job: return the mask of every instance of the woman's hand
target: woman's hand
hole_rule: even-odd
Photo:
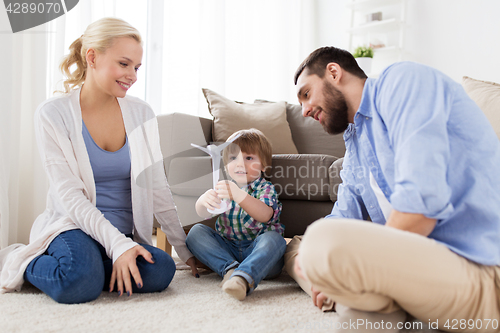
[[[132,295],[132,287],[131,276],[132,276],[138,288],[142,288],[143,282],[137,266],[136,259],[138,256],[142,256],[147,261],[154,265],[154,261],[150,252],[140,245],[136,245],[122,254],[114,263],[109,287],[109,291],[112,292],[116,281],[118,294],[120,297],[123,293],[124,286],[128,296]]]
[[[196,259],[193,255],[193,257],[190,257],[186,262],[187,265],[190,266],[192,273],[193,276],[197,278],[199,278],[200,277],[198,271],[197,266]]]
[[[247,197],[247,193],[238,187],[238,185],[231,181],[226,180],[218,182],[215,188],[217,194],[219,198],[234,200],[234,201],[239,204]]]

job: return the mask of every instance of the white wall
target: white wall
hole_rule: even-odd
[[[317,11],[319,26],[318,46],[333,46],[344,49],[348,49],[349,45],[349,36],[347,31],[350,27],[351,22],[351,11],[346,6],[351,0],[318,0],[318,13]]]
[[[462,76],[469,76],[477,79],[500,82],[500,66],[498,65],[500,57],[500,0],[407,0],[407,13],[405,47],[407,51],[405,59],[428,65],[440,70],[460,83]],[[319,6],[318,16],[321,33],[318,39],[318,46],[330,45],[348,49],[348,35],[346,31],[350,25],[350,10],[345,7],[349,0],[319,0]]]
[[[461,81],[462,76],[468,76],[478,79],[500,82],[499,60],[500,56],[500,1],[496,0],[408,0],[408,31],[406,41],[410,59],[439,69],[457,81]]]

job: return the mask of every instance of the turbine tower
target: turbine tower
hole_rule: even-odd
[[[212,159],[213,179],[213,187],[214,189],[219,180],[219,173],[221,158],[221,153],[225,147],[229,145],[241,135],[239,134],[230,140],[218,146],[213,144],[209,145],[205,148],[195,144],[191,143],[191,147],[192,146],[201,150],[210,155]],[[219,214],[225,212],[229,207],[229,203],[225,200],[221,200],[220,208],[212,210],[206,209],[212,214]]]

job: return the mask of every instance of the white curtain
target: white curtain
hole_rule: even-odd
[[[0,181],[0,244],[2,248],[12,243],[19,242],[27,243],[32,222],[44,207],[47,187],[46,179],[40,162],[34,137],[33,114],[38,104],[46,99],[46,86],[47,34],[44,28],[31,33],[1,34],[0,40],[3,50],[1,63],[5,64],[1,89],[2,99],[0,127],[0,156],[1,160]],[[4,21],[1,27],[5,27]]]
[[[156,47],[149,50],[151,57],[162,59],[157,63],[150,63],[160,75],[148,77],[147,87],[156,90],[155,96],[147,95],[147,100],[157,113],[181,112],[209,117],[207,105],[200,88],[208,88],[235,100],[247,102],[251,102],[255,99],[281,100],[296,103],[296,94],[293,82],[293,74],[300,63],[317,45],[317,31],[315,21],[317,14],[317,0],[187,0],[185,1],[165,1],[161,7],[154,1],[152,2],[158,6],[155,11],[156,15],[150,18],[163,21],[155,29],[162,29],[163,33],[151,37]]]

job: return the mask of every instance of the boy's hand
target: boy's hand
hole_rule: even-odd
[[[220,205],[221,201],[215,190],[211,189],[209,189],[198,199],[198,203],[205,207],[206,208],[212,210],[220,208]]]
[[[247,193],[238,187],[238,185],[231,181],[225,180],[223,181],[219,181],[216,186],[216,192],[219,198],[226,198],[234,201],[239,204],[246,198],[247,194]]]

